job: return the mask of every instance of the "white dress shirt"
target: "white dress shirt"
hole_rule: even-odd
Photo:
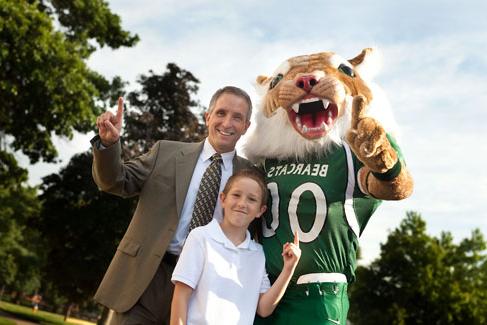
[[[192,215],[194,205],[202,176],[211,162],[211,158],[216,151],[209,142],[208,139],[206,139],[201,153],[196,164],[190,183],[183,206],[179,223],[174,236],[171,241],[168,247],[167,252],[177,255],[181,253],[182,247],[187,236]],[[222,158],[222,174],[219,192],[222,192],[225,185],[228,179],[233,173],[233,159],[237,151],[233,150],[233,151],[221,154]],[[222,219],[222,209],[219,198],[217,202],[213,217],[220,222]]]

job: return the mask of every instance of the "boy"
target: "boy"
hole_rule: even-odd
[[[255,218],[259,218],[266,209],[267,191],[263,177],[258,171],[249,169],[236,172],[228,181],[220,197],[223,213],[223,219],[220,223],[215,219],[205,226],[197,228],[189,234],[179,260],[172,277],[175,287],[171,310],[171,325],[190,324],[253,324],[255,311],[262,317],[267,317],[272,313],[285,291],[300,258],[299,240],[295,235],[294,242],[283,244],[284,269],[271,287],[265,269],[265,259],[262,246],[251,240],[247,228]]]

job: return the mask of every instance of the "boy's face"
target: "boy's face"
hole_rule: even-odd
[[[243,228],[247,229],[249,225],[255,218],[259,218],[266,210],[266,206],[262,204],[262,192],[257,182],[249,178],[239,177],[232,184],[227,194],[223,193],[220,194],[221,204],[224,211],[224,222],[233,227],[238,228]]]

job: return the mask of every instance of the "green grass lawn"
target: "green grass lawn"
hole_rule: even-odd
[[[0,325],[16,325],[16,323],[6,318],[2,317],[0,317]]]
[[[8,313],[13,314],[20,319],[36,322],[47,325],[76,325],[76,324],[64,322],[64,316],[62,315],[52,313],[39,310],[40,311],[35,312],[30,308],[9,303],[5,302],[0,302],[0,309]],[[11,325],[14,323],[2,323],[2,319],[0,319],[0,325]],[[8,321],[7,319],[4,320]]]

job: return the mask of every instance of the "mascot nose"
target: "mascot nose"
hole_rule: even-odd
[[[314,75],[301,75],[303,76],[298,77],[295,82],[296,86],[306,91],[306,92],[310,92],[311,90],[318,82],[315,77]]]

